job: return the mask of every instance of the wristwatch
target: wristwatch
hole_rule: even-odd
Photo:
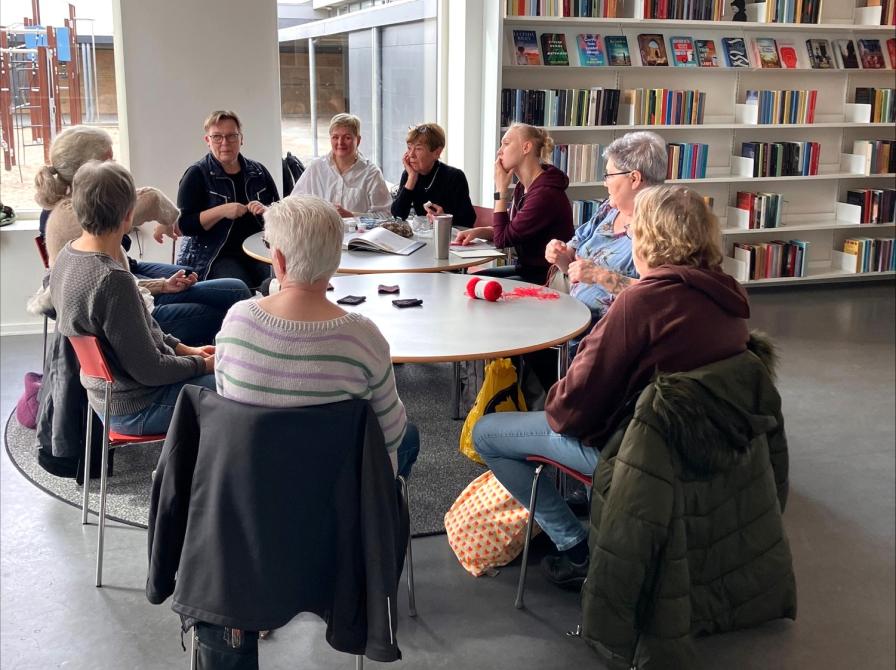
[[[494,199],[496,202],[502,200],[502,195],[500,191],[495,191],[494,194]]]

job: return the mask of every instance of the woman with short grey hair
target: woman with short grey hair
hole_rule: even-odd
[[[269,407],[303,407],[356,399],[368,399],[384,433],[385,445],[397,474],[407,477],[419,451],[419,435],[415,426],[408,422],[405,410],[397,392],[389,345],[375,324],[359,313],[348,312],[327,298],[327,286],[341,259],[344,224],[332,205],[314,196],[291,196],[271,205],[264,214],[264,240],[270,248],[273,270],[280,287],[265,298],[240,302],[229,310],[217,339],[216,387],[221,395],[240,402]]]
[[[588,221],[577,228],[572,239],[567,242],[555,239],[548,243],[544,257],[568,277],[571,295],[586,304],[592,312],[592,327],[606,312],[619,293],[639,279],[633,260],[631,240],[627,230],[632,220],[635,196],[645,188],[664,183],[667,171],[667,154],[665,141],[654,132],[639,131],[626,134],[612,142],[603,152],[606,164],[603,180],[608,192],[608,198],[598,204],[595,212]],[[553,366],[536,364],[535,368],[542,383],[547,388],[556,379]],[[570,354],[574,355],[579,339],[571,343]]]
[[[57,331],[65,337],[91,335],[98,339],[114,377],[110,427],[117,432],[135,435],[166,433],[180,388],[187,382],[214,389],[214,346],[191,347],[164,333],[145,307],[133,275],[119,263],[118,257],[122,235],[129,230],[137,197],[133,179],[127,170],[114,162],[89,161],[75,173],[72,183],[72,208],[82,226],[82,235],[60,251],[50,276],[50,292],[57,315]],[[104,404],[104,383],[100,380],[82,378],[91,405],[99,412]]]

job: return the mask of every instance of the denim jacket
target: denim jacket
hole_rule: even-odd
[[[226,242],[234,223],[232,219],[222,219],[209,230],[204,230],[199,222],[199,216],[202,211],[237,200],[233,181],[226,173],[220,163],[209,153],[187,169],[180,181],[178,192],[177,205],[181,212],[178,222],[183,237],[179,250],[177,263],[190,267],[198,274],[200,279],[205,279],[213,262]],[[267,206],[280,199],[276,185],[267,169],[260,163],[246,158],[240,154],[238,158],[244,176],[246,195],[250,201],[255,199]]]

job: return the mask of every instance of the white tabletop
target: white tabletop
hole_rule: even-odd
[[[347,311],[356,311],[372,319],[383,333],[390,345],[392,360],[396,362],[438,362],[488,359],[525,353],[563,343],[584,331],[592,320],[590,310],[581,302],[563,293],[555,300],[540,300],[532,297],[493,302],[468,298],[464,292],[471,276],[445,273],[425,274],[389,274],[340,276],[330,280],[335,289],[327,294],[334,301],[347,295],[365,296],[367,301],[357,306],[342,305]],[[418,298],[423,300],[423,306],[400,309],[391,304],[395,298]],[[400,294],[377,294],[379,284],[400,286]],[[533,285],[511,280],[499,280],[507,293],[517,287]]]
[[[396,273],[427,273],[463,269],[489,262],[495,258],[462,258],[449,252],[449,259],[434,259],[432,238],[418,238],[426,245],[408,256],[385,253],[343,250],[338,272],[345,274]],[[260,231],[246,239],[243,244],[243,251],[251,257],[270,264],[270,251],[264,245]]]

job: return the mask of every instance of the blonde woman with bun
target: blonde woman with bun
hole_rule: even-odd
[[[495,201],[493,225],[489,227],[478,227],[459,233],[455,242],[466,245],[476,238],[492,240],[497,248],[514,247],[518,260],[515,266],[492,269],[479,274],[519,279],[540,284],[545,283],[550,263],[544,257],[545,246],[553,239],[569,239],[573,236],[572,209],[565,192],[569,183],[567,175],[549,163],[555,142],[544,130],[531,125],[516,123],[509,128],[502,138],[495,163]],[[514,189],[509,189],[514,176],[518,181]]]

